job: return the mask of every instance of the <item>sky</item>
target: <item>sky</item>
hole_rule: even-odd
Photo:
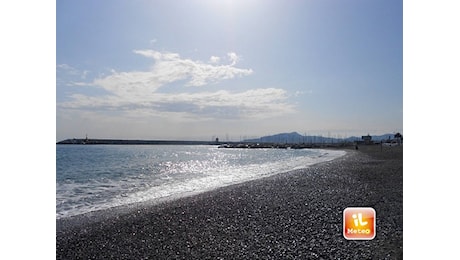
[[[302,1],[251,0],[129,1],[78,1],[56,0],[56,141],[72,138],[97,138],[211,140],[218,137],[222,140],[238,140],[285,132],[297,131],[302,134],[341,137],[403,132],[403,2],[394,0]]]

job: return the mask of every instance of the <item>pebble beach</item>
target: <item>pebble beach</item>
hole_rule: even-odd
[[[403,259],[403,147],[399,146],[361,145],[358,150],[346,148],[347,154],[333,161],[317,164],[307,168],[230,186],[199,194],[159,203],[146,203],[96,212],[89,214],[56,220],[56,259],[284,259]],[[354,241],[343,238],[343,210],[348,207],[373,207],[376,212],[376,237],[372,240]]]

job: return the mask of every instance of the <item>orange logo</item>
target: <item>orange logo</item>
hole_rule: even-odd
[[[343,215],[343,236],[348,240],[370,240],[374,239],[376,230],[375,222],[376,218],[376,213],[374,209],[369,207],[358,207],[354,208],[350,207],[344,210]]]

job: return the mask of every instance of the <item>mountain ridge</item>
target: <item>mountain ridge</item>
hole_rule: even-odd
[[[349,142],[362,141],[362,137],[353,136],[344,138],[332,137],[325,137],[321,135],[302,135],[297,132],[292,132],[288,133],[282,133],[260,137],[261,138],[249,139],[244,140],[244,142],[250,142],[273,143],[328,143]],[[394,138],[395,134],[388,133],[381,135],[370,135],[372,139],[370,140],[379,142],[381,141],[390,140]]]

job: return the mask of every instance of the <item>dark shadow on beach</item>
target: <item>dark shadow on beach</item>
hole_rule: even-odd
[[[347,155],[332,161],[315,165],[309,168],[235,185],[157,205],[141,205],[125,210],[100,212],[106,215],[98,221],[83,221],[81,217],[57,220],[56,259],[105,259],[109,258],[126,259],[397,259],[403,258],[403,146],[383,147],[376,145],[361,145],[357,151],[354,147],[340,149],[347,150]],[[346,240],[342,234],[342,213],[346,207],[373,207],[376,212],[376,236],[373,240],[363,241]]]

